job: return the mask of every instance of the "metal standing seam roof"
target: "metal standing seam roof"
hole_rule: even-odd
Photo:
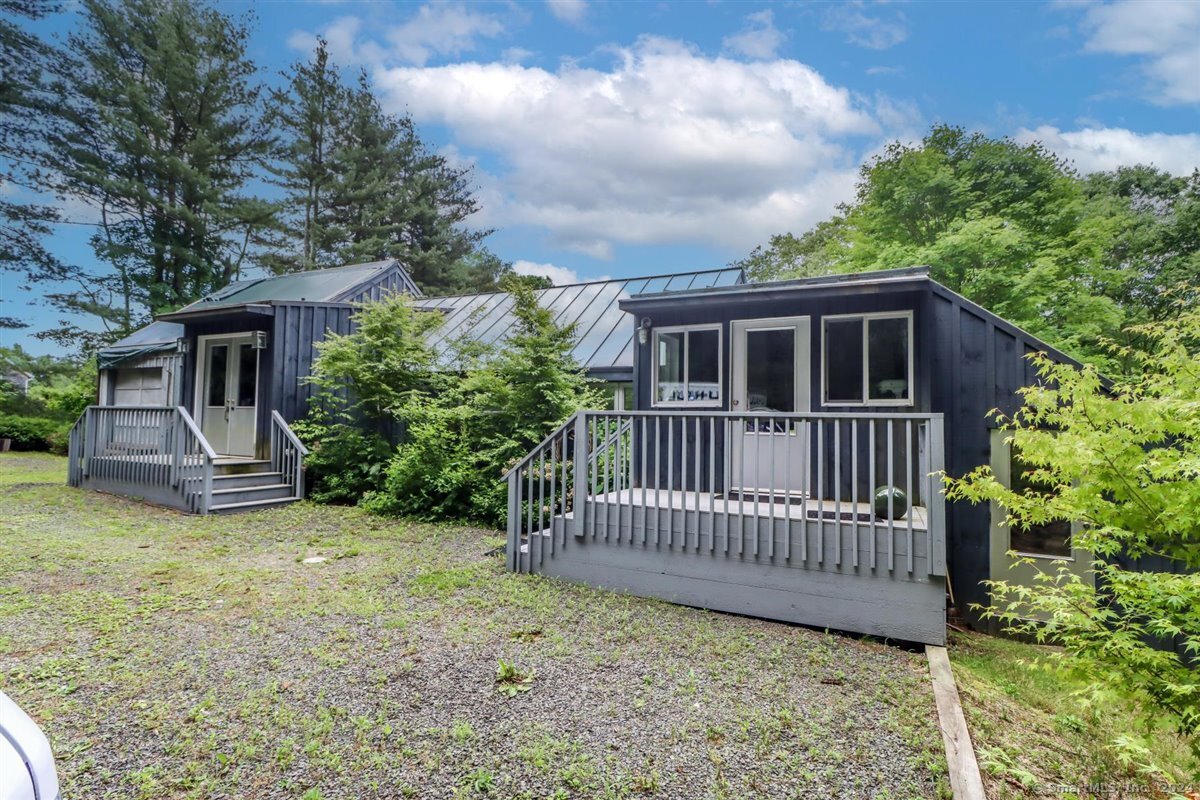
[[[293,273],[257,279],[237,281],[216,292],[190,304],[173,313],[182,313],[276,301],[334,302],[354,288],[397,264],[394,259],[375,262]]]
[[[649,277],[606,280],[553,287],[536,291],[539,303],[550,311],[559,326],[575,324],[577,338],[573,353],[576,361],[588,371],[632,370],[634,330],[627,313],[619,308],[618,302],[622,299],[647,292],[677,291],[734,286],[745,282],[744,273],[738,267]],[[416,305],[423,310],[442,312],[445,316],[443,324],[430,333],[429,343],[436,351],[451,342],[464,340],[485,344],[494,344],[505,340],[515,325],[511,296],[502,292],[418,299]]]

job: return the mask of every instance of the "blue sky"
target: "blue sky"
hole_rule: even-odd
[[[918,3],[641,3],[558,0],[544,3],[223,2],[225,11],[255,15],[252,55],[268,80],[309,50],[316,35],[326,36],[335,60],[349,72],[366,69],[387,109],[413,114],[426,140],[458,163],[473,165],[482,211],[472,224],[496,230],[487,244],[520,270],[550,275],[557,282],[722,266],[778,231],[804,231],[852,195],[857,165],[891,140],[916,140],[934,122],[947,122],[1022,140],[1039,139],[1084,171],[1148,162],[1179,174],[1200,166],[1200,2]],[[3,276],[0,311],[44,328],[55,318],[9,276]],[[63,258],[88,259],[87,225],[63,225],[53,243]],[[24,332],[0,332],[5,344],[18,341],[35,353],[55,350]],[[73,24],[69,11],[39,26],[46,31],[63,32]],[[87,222],[87,208],[69,208],[76,221]]]

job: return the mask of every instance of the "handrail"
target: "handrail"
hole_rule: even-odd
[[[278,410],[272,409],[272,419],[278,426],[294,447],[298,449],[300,455],[304,456],[308,455],[310,451],[295,434]]]
[[[684,416],[723,419],[738,419],[750,417],[775,418],[801,420],[862,420],[876,415],[879,419],[926,421],[943,417],[942,412],[893,412],[884,407],[866,407],[874,410],[865,410],[861,412],[829,412],[817,411],[795,412],[751,411],[743,412],[701,408],[690,409],[684,406],[660,409],[624,411],[606,410],[588,410],[584,412],[590,416],[605,417],[679,417]]]
[[[563,423],[529,451],[529,453],[507,470],[502,477],[506,479],[515,472],[525,467],[542,450],[557,437],[561,435],[573,425],[577,416],[581,413],[595,413],[591,411],[577,411],[570,416]]]
[[[205,456],[210,460],[215,460],[217,455],[202,433],[185,407],[181,406],[174,407],[180,414],[185,424],[197,440],[199,445],[203,448]]]

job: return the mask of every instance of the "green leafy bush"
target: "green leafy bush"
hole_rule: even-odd
[[[386,464],[393,449],[385,436],[347,421],[330,421],[326,415],[310,415],[307,419],[293,422],[292,429],[311,451],[305,460],[308,497],[316,502],[353,505],[366,495],[381,488]]]
[[[1107,386],[1094,368],[1077,369],[1034,356],[1042,382],[1022,391],[1025,406],[1012,417],[999,419],[1037,491],[1015,492],[999,482],[987,467],[978,469],[960,479],[946,479],[948,498],[997,502],[1006,512],[1006,525],[1021,526],[1063,520],[1082,522],[1072,544],[1094,557],[1093,574],[1081,578],[1060,561],[1038,569],[1035,586],[1003,581],[988,581],[993,604],[984,612],[1002,622],[1009,631],[1063,647],[1053,658],[1086,680],[1085,700],[1102,708],[1109,692],[1128,691],[1149,710],[1148,717],[1169,725],[1191,746],[1200,771],[1200,579],[1200,321],[1200,309],[1183,309],[1177,319],[1130,329],[1135,339],[1149,343],[1144,348],[1114,347],[1116,355],[1142,367],[1142,375]],[[1185,572],[1128,570],[1128,560],[1156,556],[1181,566]],[[1142,772],[1155,773],[1156,765],[1139,762],[1131,737],[1110,743]],[[1154,641],[1175,641],[1178,650],[1156,649]]]
[[[52,452],[66,453],[66,436],[69,426],[57,421],[45,418],[0,414],[0,439],[11,439],[11,449],[33,451],[48,450]]]

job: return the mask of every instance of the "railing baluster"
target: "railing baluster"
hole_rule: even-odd
[[[841,463],[841,435],[842,421],[836,418],[833,422],[834,428],[834,455],[833,474],[835,505],[835,542],[836,548],[835,565],[840,566],[842,562],[842,555],[843,541],[842,536],[843,524],[842,520]]]
[[[708,502],[710,535],[709,539],[710,547],[710,554],[715,553],[715,539],[716,529],[715,506],[716,493],[715,466],[716,441],[715,432],[715,417],[709,417],[708,467]]]
[[[817,420],[817,488],[816,486],[818,508],[817,541],[817,561],[821,566],[825,566],[824,555],[824,496],[825,492],[824,483],[824,420]]]
[[[811,491],[810,474],[811,466],[810,419],[804,419],[801,424],[802,438],[800,450],[802,479],[801,510],[801,560],[806,563],[808,559],[808,504]]]
[[[888,498],[887,502],[888,520],[887,524],[888,532],[888,571],[894,571],[895,567],[894,501],[894,495],[893,468],[894,464],[893,443],[894,422],[889,418],[886,422],[887,426],[887,486]]]
[[[674,544],[674,496],[675,492],[674,471],[675,452],[674,445],[675,416],[668,416],[667,474],[667,482],[668,518],[666,531],[667,535],[667,546],[669,550]]]
[[[793,423],[790,418],[784,421],[783,439],[784,445],[784,479],[783,502],[784,533],[783,537],[784,561],[790,561],[791,556],[792,520],[791,515],[792,475],[792,466],[791,454],[793,447],[792,437]]]
[[[647,435],[647,417],[643,416],[641,420],[641,444],[640,448],[641,454],[641,472],[640,476],[642,508],[642,545],[646,545],[647,539],[648,512],[647,501],[647,485],[649,476],[647,470],[647,454],[650,444]]]
[[[774,545],[775,537],[775,460],[776,419],[773,415],[769,420],[767,436],[770,443],[770,479],[768,499],[768,537],[767,542],[769,559],[774,560],[775,549]],[[783,443],[786,445],[786,438]]]
[[[654,481],[655,525],[655,538],[654,543],[656,548],[660,547],[661,523],[661,501],[660,497],[661,481],[661,438],[660,421],[661,417],[655,416],[654,428],[655,432],[654,443]]]
[[[912,447],[913,443],[912,430],[912,419],[905,419],[905,494],[908,506],[907,519],[907,562],[908,574],[912,574],[914,570],[914,558],[913,547],[914,543],[913,524],[914,513],[913,508],[912,477],[914,455]]]
[[[855,568],[859,568],[859,547],[860,539],[858,479],[858,418],[851,420],[851,495],[852,517],[852,563]]]
[[[696,525],[696,536],[695,545],[697,553],[701,549],[702,529],[701,503],[700,501],[702,440],[700,415],[697,415],[693,420],[694,442],[693,452],[694,478],[693,494]]]

